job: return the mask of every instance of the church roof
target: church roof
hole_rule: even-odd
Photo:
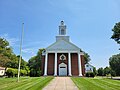
[[[80,52],[81,49],[69,41],[69,36],[66,36],[66,24],[65,26],[64,21],[61,21],[61,23],[59,27],[59,34],[60,35],[56,36],[56,42],[52,44],[46,48],[46,51],[54,51],[52,52],[57,51],[67,52],[71,51],[76,52]]]
[[[46,48],[46,51],[76,51],[80,52],[80,48],[75,45],[72,43],[63,39],[62,39],[58,41],[57,41],[51,45]]]

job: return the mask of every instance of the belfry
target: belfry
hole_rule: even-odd
[[[69,37],[68,35],[67,37],[66,31],[67,33],[66,24],[65,26],[64,21],[61,21],[59,28],[59,35],[56,36],[56,42],[51,45],[47,47],[43,53],[42,60],[42,75],[47,76],[47,75],[60,76],[84,76],[85,72],[84,58],[83,55],[84,55],[80,48],[75,45],[74,44],[70,42]]]

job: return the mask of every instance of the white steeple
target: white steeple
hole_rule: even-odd
[[[59,35],[66,35],[66,25],[64,25],[64,21],[61,21],[61,23],[59,27]]]
[[[56,41],[63,40],[69,41],[69,36],[66,36],[66,24],[65,26],[64,21],[61,21],[59,28],[59,34],[60,35],[56,36]]]

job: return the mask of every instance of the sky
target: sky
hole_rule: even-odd
[[[24,21],[24,32],[22,50],[22,57],[27,61],[38,52],[38,49],[47,47],[53,43],[55,42],[55,37],[56,35],[57,37],[59,28],[57,27],[60,25],[60,21],[64,20],[65,23],[67,27],[67,33],[70,37],[71,42],[73,43],[89,54],[91,59],[90,64],[91,64],[97,68],[109,66],[109,59],[112,55],[120,53],[119,49],[118,51],[119,46],[114,40],[110,39],[112,34],[112,29],[116,23],[120,21],[120,0],[0,0],[0,37],[3,37],[9,41],[12,48],[15,54],[19,55],[20,53],[20,41],[22,29],[22,24]]]

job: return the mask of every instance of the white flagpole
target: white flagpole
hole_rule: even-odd
[[[20,71],[20,67],[22,54],[22,46],[23,40],[24,28],[24,23],[22,23],[22,32],[21,36],[20,49],[20,56],[19,60],[18,73],[18,81],[19,83]]]

